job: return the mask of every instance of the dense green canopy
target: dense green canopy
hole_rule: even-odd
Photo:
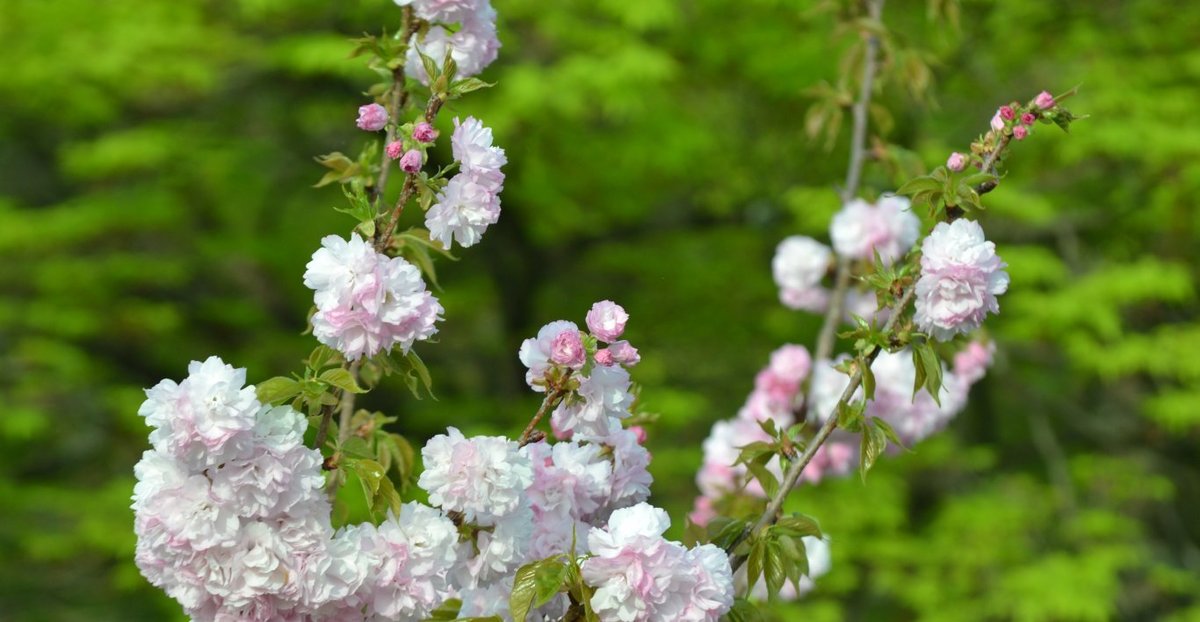
[[[1072,3],[891,0],[885,13],[892,51],[873,121],[899,167],[869,164],[864,183],[869,194],[892,190],[908,173],[940,163],[983,131],[997,104],[1082,84],[1071,110],[1090,115],[1067,135],[1043,125],[1017,151],[982,220],[1014,280],[988,330],[999,346],[996,366],[948,431],[878,465],[864,484],[853,478],[801,488],[790,506],[817,517],[833,540],[834,569],[805,600],[773,608],[787,619],[1196,619],[1200,614],[1200,316],[1194,283],[1200,266],[1200,125],[1194,118],[1200,97],[1200,4],[1143,0]],[[216,354],[260,379],[289,373],[314,344],[303,332],[311,297],[299,278],[320,237],[355,224],[329,208],[343,200],[336,187],[310,188],[322,173],[311,156],[335,150],[355,152],[366,138],[352,123],[372,77],[349,53],[348,37],[397,25],[393,2],[290,0],[4,0],[0,13],[0,404],[0,620],[179,620],[180,607],[142,580],[132,561],[132,467],[148,444],[137,410],[145,386],[184,375],[187,362]],[[708,427],[736,412],[769,352],[780,343],[812,343],[819,320],[780,306],[768,266],[776,242],[794,232],[824,238],[846,161],[844,120],[833,118],[817,136],[805,131],[836,94],[841,54],[857,35],[835,29],[839,11],[785,0],[498,0],[502,59],[482,76],[498,85],[451,105],[440,121],[471,114],[486,120],[509,155],[503,215],[480,244],[438,267],[446,316],[437,343],[417,347],[433,373],[438,400],[415,401],[398,381],[366,397],[365,405],[401,417],[395,428],[418,444],[450,423],[472,432],[517,433],[537,406],[515,354],[520,341],[554,318],[580,322],[593,300],[616,299],[632,314],[628,336],[644,356],[634,373],[646,408],[662,415],[650,432],[655,497],[682,526]]]

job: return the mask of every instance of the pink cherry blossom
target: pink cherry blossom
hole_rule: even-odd
[[[624,330],[629,316],[621,306],[609,300],[604,300],[594,303],[586,317],[586,323],[591,334],[601,341],[611,343],[620,337]]]
[[[388,112],[382,105],[375,103],[364,105],[358,108],[359,115],[356,124],[362,130],[374,132],[383,129],[386,125],[389,119]]]

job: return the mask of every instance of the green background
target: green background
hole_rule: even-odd
[[[999,345],[996,365],[947,432],[877,466],[864,485],[855,477],[803,488],[793,495],[792,507],[816,516],[833,539],[834,569],[805,601],[773,608],[788,619],[955,620],[1200,619],[1200,327],[1195,285],[1200,241],[1194,198],[1200,190],[1200,47],[1200,4],[1159,0],[966,2],[891,0],[885,12],[893,43],[875,126],[908,169],[934,166],[982,132],[997,104],[1083,85],[1069,108],[1087,116],[1067,135],[1044,125],[1018,147],[982,221],[1014,279],[988,329]],[[371,77],[345,39],[398,23],[399,10],[385,0],[6,0],[0,4],[0,458],[0,621],[178,620],[180,608],[142,580],[132,562],[131,468],[148,444],[137,410],[145,386],[184,375],[187,361],[217,354],[259,380],[296,370],[314,342],[301,334],[311,299],[300,278],[319,237],[354,225],[330,208],[343,200],[336,187],[310,188],[322,172],[311,156],[336,150],[355,154],[366,138],[352,123]],[[514,435],[537,406],[515,354],[520,341],[551,319],[581,320],[593,300],[613,298],[632,315],[628,335],[644,356],[634,373],[646,408],[662,415],[650,434],[656,503],[669,508],[679,527],[693,496],[701,442],[713,421],[734,415],[771,350],[782,342],[812,343],[819,320],[779,306],[768,268],[774,245],[793,232],[824,238],[846,162],[846,122],[832,142],[805,132],[818,83],[837,84],[840,56],[857,35],[835,29],[839,4],[768,0],[498,0],[502,59],[482,76],[498,85],[448,106],[439,123],[472,113],[493,127],[510,160],[501,221],[457,262],[439,264],[446,315],[437,343],[417,347],[433,372],[438,401],[415,401],[397,381],[362,402],[401,418],[395,429],[419,443],[447,425]],[[894,189],[904,175],[872,163],[864,176],[868,194]]]

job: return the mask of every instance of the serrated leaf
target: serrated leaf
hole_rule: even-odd
[[[380,487],[380,483],[385,477],[385,471],[382,466],[374,460],[369,459],[347,458],[341,463],[349,470],[355,473],[360,479],[369,492],[368,497],[368,502],[373,500]]]
[[[780,486],[779,482],[775,476],[765,466],[763,458],[770,459],[770,455],[766,455],[747,464],[748,470],[761,485],[768,498],[774,497]]]
[[[759,537],[752,540],[749,554],[746,562],[747,568],[747,593],[752,592],[753,589],[763,572],[764,560],[766,553],[766,542],[764,538]]]
[[[569,567],[560,556],[532,562],[521,567],[516,573],[510,600],[510,611],[514,622],[524,622],[530,610],[542,606],[561,590],[570,574]]]
[[[786,579],[786,572],[784,555],[780,544],[774,539],[769,539],[765,547],[764,570],[769,595],[777,596]]]
[[[860,359],[859,367],[861,371],[861,383],[863,387],[865,399],[870,401],[875,399],[876,379],[873,371],[865,359]]]
[[[928,392],[940,407],[940,391],[942,384],[942,378],[943,374],[941,361],[934,350],[931,344],[927,342],[917,349],[922,366],[924,368],[925,386]]]
[[[405,354],[411,369],[419,379],[430,397],[436,400],[437,399],[432,390],[432,379],[428,369],[421,358],[417,354],[414,349]]]
[[[360,388],[353,374],[348,370],[344,368],[337,368],[328,370],[320,374],[319,379],[329,385],[350,393],[364,393],[365,389]]]
[[[811,536],[818,537],[822,537],[822,533],[820,529],[819,524],[815,519],[809,516],[801,514],[794,514],[781,517],[772,527],[772,530],[780,534],[797,537]]]
[[[872,420],[874,426],[879,428],[887,439],[892,443],[903,448],[905,447],[894,430],[891,425],[884,420],[878,417],[873,417]]]
[[[319,371],[330,365],[340,361],[341,357],[340,353],[324,345],[318,345],[312,352],[307,360],[307,367],[314,371]]]
[[[284,377],[275,377],[254,385],[257,396],[261,402],[277,405],[288,401],[301,393],[302,387],[301,383],[295,379]]]
[[[911,351],[912,362],[915,370],[915,374],[913,390],[913,394],[914,400],[916,395],[926,383],[926,375],[922,359],[919,353],[919,347],[915,345]]]
[[[887,443],[886,435],[877,427],[872,425],[868,425],[864,427],[861,439],[860,452],[860,476],[865,483],[867,473],[886,447]]]
[[[918,193],[941,190],[942,185],[941,181],[929,176],[923,176],[912,179],[901,186],[896,192],[896,194],[903,195],[915,195]]]
[[[863,414],[865,407],[865,402],[860,400],[850,403],[839,402],[837,415],[838,419],[838,425],[849,432],[857,432],[861,429],[863,420]]]
[[[450,96],[455,97],[478,90],[494,86],[494,83],[488,83],[474,77],[461,80],[455,81],[450,88]]]

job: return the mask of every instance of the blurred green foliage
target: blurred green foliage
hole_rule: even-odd
[[[894,55],[873,116],[900,167],[868,165],[865,180],[870,193],[891,190],[904,175],[968,145],[1000,103],[1083,84],[1071,110],[1092,115],[1067,136],[1044,126],[1018,148],[1002,187],[987,197],[986,229],[1009,264],[1014,282],[989,330],[999,345],[996,366],[948,432],[878,466],[865,486],[855,477],[800,489],[790,505],[818,517],[833,540],[834,569],[805,600],[772,608],[784,619],[1200,620],[1200,325],[1195,284],[1200,258],[1200,124],[1193,119],[1200,96],[1200,4],[1144,0],[1085,3],[892,0],[886,10]],[[311,298],[299,278],[320,237],[354,224],[329,208],[342,200],[337,188],[310,189],[322,172],[310,156],[335,150],[354,153],[365,139],[352,122],[370,79],[345,40],[399,19],[392,2],[289,0],[5,0],[0,12],[0,314],[0,620],[177,620],[180,608],[142,580],[132,562],[131,467],[148,444],[137,410],[143,387],[184,374],[187,361],[217,354],[262,379],[296,370],[313,343],[301,333]],[[439,342],[419,348],[434,373],[438,401],[413,401],[400,382],[365,397],[364,404],[401,418],[394,428],[418,442],[451,423],[473,432],[516,433],[536,407],[514,354],[520,341],[552,318],[579,321],[594,299],[617,299],[633,316],[628,335],[645,357],[635,372],[646,408],[663,415],[651,434],[656,498],[681,525],[708,425],[735,412],[770,350],[784,341],[811,343],[818,320],[778,306],[768,267],[774,244],[787,233],[824,234],[844,169],[846,135],[806,134],[806,122],[839,110],[820,107],[839,82],[838,60],[854,34],[833,31],[837,13],[782,0],[557,0],[497,0],[504,49],[485,77],[499,86],[454,104],[440,121],[472,113],[486,120],[510,155],[503,216],[480,245],[440,268],[446,317]],[[914,104],[910,93],[927,80],[932,96]]]

